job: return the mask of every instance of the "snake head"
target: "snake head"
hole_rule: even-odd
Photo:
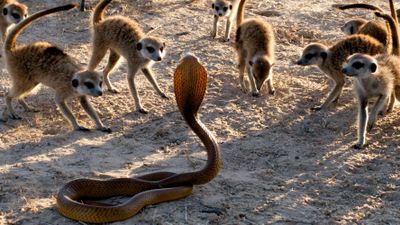
[[[179,109],[182,114],[186,119],[188,115],[191,116],[195,116],[203,100],[207,86],[207,72],[205,68],[201,65],[197,57],[191,54],[188,54],[182,58],[174,74],[174,85],[176,101]]]

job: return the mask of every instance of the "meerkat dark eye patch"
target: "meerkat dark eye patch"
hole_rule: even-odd
[[[19,14],[15,13],[11,13],[12,17],[16,19],[20,19],[21,17]]]
[[[146,47],[146,50],[150,53],[152,53],[156,50],[152,47]]]
[[[218,5],[217,7],[216,5],[215,10],[217,10],[218,12],[219,8]]]
[[[223,11],[227,11],[228,9],[228,7],[224,7],[223,10]]]
[[[327,58],[327,53],[325,52],[321,52],[320,55],[324,60]]]
[[[84,85],[89,89],[93,89],[94,88],[94,84],[90,82],[84,82]]]
[[[99,86],[102,87],[103,82],[101,82],[100,81]]]
[[[310,60],[311,59],[315,56],[317,55],[313,54],[310,53],[305,55],[305,59]]]
[[[364,67],[364,63],[358,62],[356,62],[352,64],[352,67],[356,69],[360,69],[360,68]]]
[[[8,9],[7,8],[3,8],[3,14],[4,16],[8,15]]]
[[[73,79],[72,81],[72,85],[75,89],[76,88],[79,86],[79,81],[77,79]]]

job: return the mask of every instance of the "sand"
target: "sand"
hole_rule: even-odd
[[[113,84],[121,91],[117,94],[106,92],[103,97],[90,99],[103,122],[113,130],[112,135],[93,130],[88,133],[74,132],[55,106],[52,90],[42,87],[27,98],[28,102],[42,111],[38,113],[27,113],[16,103],[16,110],[23,119],[0,124],[0,224],[36,225],[41,224],[82,224],[63,217],[55,210],[55,196],[62,185],[73,179],[85,177],[92,178],[131,177],[157,171],[186,172],[200,169],[205,164],[205,152],[202,144],[184,122],[176,106],[173,93],[172,76],[181,56],[188,51],[198,56],[209,73],[208,91],[200,111],[200,118],[215,135],[221,147],[223,164],[219,175],[210,183],[195,187],[192,195],[180,200],[146,207],[133,218],[113,224],[272,224],[400,224],[400,158],[399,154],[400,134],[399,106],[390,114],[379,118],[374,129],[368,135],[369,146],[361,151],[351,148],[356,141],[357,111],[351,80],[347,79],[344,91],[338,104],[322,111],[314,112],[309,109],[321,103],[332,85],[318,68],[297,66],[293,64],[308,43],[319,40],[329,45],[343,37],[339,27],[347,20],[356,16],[372,19],[371,13],[364,11],[341,12],[331,8],[331,4],[344,1],[310,1],[302,0],[272,1],[250,0],[245,17],[260,16],[274,26],[277,41],[275,75],[276,95],[271,97],[264,88],[261,96],[256,98],[242,92],[239,87],[237,64],[233,42],[223,42],[223,22],[217,39],[211,39],[212,17],[209,1],[157,0],[115,0],[108,11],[108,15],[124,15],[138,21],[146,32],[154,29],[153,34],[163,38],[166,42],[168,54],[164,60],[153,67],[161,87],[170,96],[169,100],[161,99],[141,73],[136,76],[142,103],[151,113],[144,115],[137,112],[126,81],[127,66],[123,60],[110,76]],[[47,41],[57,45],[86,65],[88,61],[91,47],[89,21],[92,8],[97,0],[88,1],[88,10],[84,12],[75,11],[44,18],[36,22],[20,35],[19,42]],[[60,0],[26,1],[32,12],[68,2]],[[0,77],[0,107],[5,108],[4,96],[10,85],[8,72],[4,68]],[[94,124],[74,101],[72,110],[81,124],[94,129]],[[367,1],[388,9],[386,1]],[[107,57],[98,68],[104,68]]]

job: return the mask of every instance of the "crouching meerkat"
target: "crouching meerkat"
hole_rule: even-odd
[[[353,146],[353,148],[360,149],[366,146],[366,133],[370,131],[374,125],[379,112],[386,110],[388,112],[392,111],[394,105],[395,99],[400,100],[400,57],[398,31],[398,25],[390,15],[380,13],[376,11],[376,15],[385,19],[388,21],[391,29],[393,46],[392,53],[381,55],[375,57],[365,54],[358,53],[349,57],[347,63],[344,65],[342,70],[347,76],[355,78],[354,88],[358,101],[358,143]],[[368,116],[368,101],[372,98],[377,98],[371,111],[370,116]]]
[[[4,41],[7,34],[7,30],[10,25],[19,23],[21,20],[25,19],[28,15],[28,7],[25,5],[14,0],[0,0],[0,8],[2,12],[0,16],[0,31],[2,36],[2,40]]]
[[[212,3],[212,8],[214,16],[213,28],[212,33],[212,37],[215,39],[218,31],[218,22],[220,18],[224,18],[225,17],[227,18],[225,34],[224,39],[224,41],[229,41],[230,39],[230,35],[234,21],[237,16],[239,4],[240,0],[214,0]]]
[[[26,45],[16,46],[16,39],[21,32],[35,20],[46,15],[68,10],[77,7],[74,3],[38,12],[27,18],[14,27],[10,32],[5,41],[4,50],[6,66],[11,77],[12,82],[12,86],[6,97],[6,107],[3,113],[3,120],[20,118],[15,112],[12,106],[12,99],[18,99],[20,103],[26,111],[37,111],[25,102],[24,97],[40,83],[55,90],[55,100],[64,117],[68,120],[75,130],[87,131],[88,129],[79,125],[66,103],[66,100],[74,97],[79,98],[82,107],[95,123],[98,129],[105,132],[111,132],[110,128],[104,126],[89,101],[87,96],[92,96],[96,97],[102,95],[102,78],[99,73],[90,71],[83,71],[75,60],[57,47],[46,42],[37,42]]]
[[[275,40],[273,30],[271,25],[259,18],[253,18],[244,20],[244,8],[247,0],[241,0],[239,4],[237,20],[238,27],[236,34],[236,40],[235,47],[238,54],[239,68],[239,79],[242,90],[246,92],[244,77],[245,70],[247,69],[248,77],[250,82],[252,95],[255,96],[259,96],[259,93],[264,83],[267,82],[269,94],[274,94],[275,90],[273,86],[272,68],[275,61],[274,57],[275,49]]]
[[[92,54],[88,67],[90,71],[94,70],[105,55],[108,50],[110,50],[110,54],[108,62],[103,72],[105,82],[109,91],[114,92],[118,92],[118,90],[112,86],[108,78],[109,73],[115,66],[121,55],[127,60],[128,70],[128,82],[131,93],[135,101],[136,106],[141,113],[149,112],[142,106],[134,78],[140,69],[153,86],[159,95],[163,98],[168,98],[160,88],[153,75],[151,66],[154,61],[161,61],[165,54],[165,43],[158,38],[145,35],[139,25],[134,21],[122,16],[114,16],[104,19],[104,12],[112,0],[102,0],[95,8],[92,18],[93,27]]]

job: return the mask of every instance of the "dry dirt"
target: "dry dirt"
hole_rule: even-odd
[[[364,11],[340,12],[331,8],[331,4],[344,1],[250,0],[245,17],[260,16],[274,26],[277,42],[275,74],[276,95],[272,96],[263,91],[261,97],[256,98],[240,91],[236,58],[232,42],[222,42],[222,27],[217,39],[210,38],[212,23],[210,2],[175,0],[115,0],[106,14],[123,15],[139,21],[145,32],[154,29],[153,34],[164,38],[168,47],[168,53],[165,59],[153,67],[162,88],[171,97],[168,101],[159,97],[141,73],[137,76],[142,102],[150,112],[147,116],[136,112],[126,81],[126,66],[123,60],[111,76],[111,80],[121,92],[117,95],[107,92],[103,97],[91,99],[103,122],[114,130],[111,135],[95,131],[87,133],[73,132],[54,104],[53,91],[43,87],[27,98],[29,103],[42,111],[38,113],[25,113],[17,103],[15,107],[24,120],[0,123],[0,224],[80,224],[61,216],[55,209],[55,196],[60,187],[71,179],[82,178],[130,177],[161,170],[180,172],[196,170],[204,166],[205,156],[202,144],[186,125],[177,109],[173,95],[172,75],[182,54],[192,52],[200,58],[209,73],[208,91],[200,113],[201,119],[217,138],[222,151],[223,166],[218,176],[206,185],[196,186],[192,195],[181,200],[146,207],[133,218],[113,224],[356,224],[400,224],[400,158],[399,153],[400,135],[399,106],[390,114],[378,119],[376,126],[368,136],[370,146],[362,151],[351,148],[356,140],[356,108],[351,81],[347,80],[345,90],[337,106],[324,111],[312,112],[310,108],[322,102],[331,86],[324,74],[314,67],[300,67],[293,64],[307,43],[318,40],[331,44],[343,37],[339,28],[347,19],[357,16],[372,19],[371,13]],[[75,11],[44,18],[36,22],[19,37],[19,44],[45,40],[58,45],[85,65],[88,61],[91,46],[89,20],[92,9],[97,0],[88,1],[88,10],[84,12]],[[69,2],[60,0],[24,0],[32,12]],[[4,108],[4,94],[10,86],[8,73],[3,69],[0,78],[0,106]],[[79,106],[73,106],[73,111],[82,125],[95,126]],[[367,1],[388,9],[386,1]],[[105,59],[99,69],[105,66]]]

